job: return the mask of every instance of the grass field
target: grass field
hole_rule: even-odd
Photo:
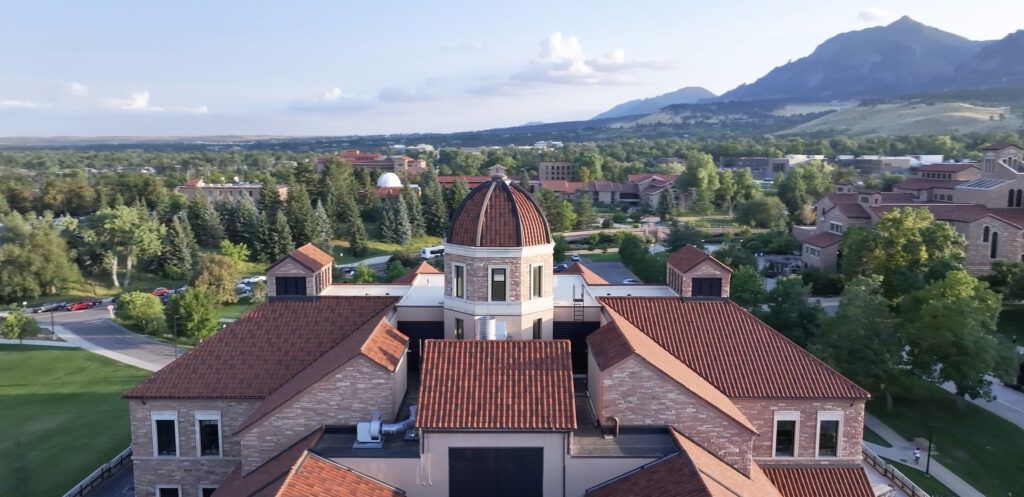
[[[893,446],[887,441],[875,432],[866,426],[865,425],[863,437],[864,441],[870,442],[880,446],[888,448]]]
[[[367,258],[385,255],[391,255],[401,253],[418,253],[422,247],[441,245],[442,241],[440,237],[424,236],[413,238],[409,244],[405,245],[401,245],[373,240],[369,241],[367,253],[358,257],[353,257],[348,249],[349,245],[347,241],[339,240],[332,242],[334,249],[333,255],[337,264],[347,264],[360,261]]]
[[[921,469],[891,460],[886,460],[923,490],[928,493],[930,497],[958,497],[958,495],[934,478],[927,474]],[[925,461],[923,457],[920,468],[924,468]]]
[[[0,473],[0,496],[45,497],[61,495],[99,466],[129,445],[128,404],[119,397],[125,390],[149,375],[146,371],[127,366],[83,350],[25,346],[0,346]]]
[[[218,317],[236,319],[249,310],[253,308],[256,304],[252,303],[248,297],[239,298],[239,301],[234,304],[229,304],[218,307],[217,311]]]
[[[1024,458],[1024,430],[967,401],[962,408],[957,405],[955,397],[939,387],[921,380],[917,380],[908,386],[907,392],[894,398],[894,410],[888,413],[882,401],[869,402],[868,410],[908,440],[928,436],[930,427],[934,427],[935,459],[958,474],[962,478],[983,493],[990,496],[1024,495],[1024,480],[1021,476],[1021,462]]]

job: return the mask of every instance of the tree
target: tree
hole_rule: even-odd
[[[391,197],[387,197],[382,201],[380,221],[378,226],[380,239],[387,242],[393,242],[398,235],[397,221],[395,215],[395,210]]]
[[[798,165],[787,172],[779,182],[778,187],[778,196],[786,206],[795,222],[799,217],[805,208],[831,190],[833,186],[831,167],[818,161],[808,161]]]
[[[766,295],[763,282],[761,277],[755,268],[748,266],[741,266],[732,273],[729,287],[730,299],[739,305],[751,312],[759,311],[766,301]]]
[[[390,261],[387,267],[386,271],[385,280],[389,282],[394,280],[402,276],[407,272],[407,268],[402,264],[401,260],[395,258]]]
[[[686,245],[692,245],[700,249],[704,249],[703,240],[707,234],[695,226],[689,223],[681,223],[674,218],[671,222],[671,227],[666,237],[662,242],[668,252],[674,252]]]
[[[91,216],[87,222],[90,227],[85,234],[86,241],[107,254],[110,267],[113,284],[117,289],[121,287],[118,277],[119,258],[124,257],[126,272],[124,282],[126,288],[130,283],[133,265],[137,258],[158,254],[165,228],[155,219],[141,208],[122,206],[111,209],[104,209]]]
[[[191,287],[204,289],[209,292],[209,297],[215,302],[221,304],[228,304],[237,302],[238,298],[236,292],[235,287],[239,278],[239,272],[235,262],[231,259],[222,255],[206,254],[199,258],[195,275],[190,283]]]
[[[249,252],[248,247],[243,244],[234,244],[227,240],[222,240],[219,246],[220,254],[229,259],[234,263],[236,268],[248,260],[249,256]]]
[[[296,247],[293,241],[289,225],[282,211],[278,213],[271,223],[264,219],[263,223],[264,227],[261,245],[261,249],[264,261],[269,262],[274,262],[290,254]]]
[[[259,191],[258,200],[256,206],[260,214],[269,219],[274,219],[282,205],[280,194],[275,186],[268,181],[264,181],[261,185]]]
[[[348,225],[348,234],[349,248],[353,256],[361,256],[366,253],[368,246],[368,237],[362,220],[359,215],[358,208],[353,197],[349,196],[343,203],[345,221]]]
[[[421,173],[420,178],[421,195],[420,199],[422,208],[426,233],[433,236],[443,237],[446,233],[448,226],[449,219],[448,212],[436,175],[432,170]]]
[[[888,409],[892,408],[892,390],[905,375],[903,354],[904,342],[902,331],[889,307],[889,303],[881,292],[880,282],[876,279],[859,277],[845,285],[836,315],[824,319],[821,331],[816,343],[811,346],[811,351],[857,384],[876,392],[884,392]]]
[[[658,198],[657,208],[656,211],[662,223],[669,219],[674,218],[673,214],[675,210],[675,202],[673,192],[671,188],[667,188],[661,192]]]
[[[718,180],[719,186],[715,193],[715,199],[717,205],[731,215],[736,202],[739,191],[735,182],[734,173],[732,170],[720,170],[718,173]]]
[[[164,275],[172,279],[186,279],[191,275],[198,246],[190,227],[187,218],[180,216],[172,218],[170,228],[166,232],[163,239],[163,245],[160,260],[160,266]]]
[[[743,168],[733,172],[733,180],[735,184],[736,192],[735,202],[753,199],[761,195],[761,189],[757,182],[753,179],[752,174],[749,168]]]
[[[204,195],[196,194],[192,196],[187,208],[187,217],[196,239],[200,246],[208,248],[216,248],[221,240],[224,239],[224,232],[219,215],[206,199]]]
[[[753,227],[777,230],[783,230],[787,228],[789,217],[786,207],[777,197],[761,196],[740,203],[736,208],[736,219],[738,223]]]
[[[38,218],[28,219],[16,212],[0,217],[0,268],[0,301],[15,301],[55,293],[69,284],[81,278],[78,268],[74,263],[65,240],[61,235],[62,228],[55,224],[53,218],[47,213]]]
[[[955,383],[957,395],[961,402],[964,395],[974,398],[991,398],[991,382],[986,375],[993,373],[999,373],[1004,359],[1002,350],[1012,350],[1008,343],[1003,343],[996,337],[996,325],[1001,306],[999,296],[988,289],[988,285],[978,280],[962,270],[956,270],[922,288],[906,295],[900,302],[901,325],[906,331],[909,363],[915,371],[938,385],[949,381]]]
[[[759,313],[762,320],[767,324],[802,347],[806,347],[815,341],[819,331],[822,312],[820,306],[809,303],[810,291],[809,286],[805,286],[801,279],[795,276],[777,278],[776,285],[766,294],[767,311]]]
[[[213,335],[219,327],[219,320],[214,303],[214,298],[209,291],[202,288],[192,287],[173,297],[164,309],[166,325],[169,329],[200,342]]]
[[[258,258],[259,254],[260,240],[263,229],[263,222],[261,217],[251,200],[247,197],[243,197],[240,203],[236,214],[238,225],[238,231],[239,241],[247,246],[250,250],[250,254]]]
[[[234,243],[239,243],[240,237],[238,218],[238,208],[234,203],[225,201],[218,201],[213,204],[214,209],[217,213],[224,236],[228,240]]]
[[[709,214],[713,209],[716,192],[719,187],[719,178],[717,170],[710,155],[703,153],[697,152],[688,156],[686,170],[676,181],[676,187],[687,195],[687,210],[702,214]]]
[[[408,214],[409,223],[411,228],[411,237],[419,237],[425,235],[425,222],[422,210],[422,206],[415,191],[410,188],[404,188],[401,195]]]
[[[37,322],[28,315],[20,308],[14,308],[0,322],[0,335],[7,339],[16,340],[20,343],[26,338],[38,336],[40,332],[40,328]]]
[[[567,231],[577,224],[577,213],[576,213],[572,203],[567,200],[563,200],[560,204],[560,218],[562,223],[561,227],[564,228],[560,231]]]
[[[624,236],[619,246],[619,251],[620,257],[627,266],[634,266],[639,264],[648,254],[646,243],[639,237],[631,233]]]
[[[582,230],[591,229],[596,222],[597,216],[590,193],[584,191],[578,195],[575,205],[575,214],[576,216],[575,227]]]
[[[289,188],[289,195],[286,210],[293,242],[295,245],[300,246],[315,241],[316,233],[316,222],[313,209],[306,189],[301,185],[297,185]]]
[[[566,222],[563,216],[563,212],[561,204],[553,191],[542,187],[538,192],[536,200],[544,213],[552,232],[560,232],[567,231]]]
[[[757,268],[757,261],[755,256],[743,247],[738,241],[728,239],[712,254],[716,259],[734,269],[737,269],[744,266]]]
[[[117,305],[115,311],[115,318],[120,322],[131,328],[150,334],[157,334],[165,331],[165,325],[162,304],[157,296],[143,292],[127,292],[118,296]]]
[[[454,212],[468,194],[469,190],[467,183],[459,178],[453,184],[448,193],[448,199],[447,204],[449,212]]]
[[[257,281],[251,285],[251,289],[250,302],[254,304],[259,304],[265,302],[268,294],[267,287],[266,283],[262,281]]]
[[[353,283],[373,283],[377,281],[376,275],[371,268],[364,264],[359,264],[356,268],[353,278]]]
[[[383,208],[383,217],[381,225],[382,237],[386,240],[401,245],[407,245],[411,243],[412,229],[407,210],[404,200],[402,196],[390,197],[385,201]]]
[[[313,243],[326,243],[331,241],[334,237],[334,227],[323,201],[318,200],[314,213],[314,236]]]
[[[563,235],[554,235],[553,260],[557,263],[565,260],[567,250],[569,249],[568,244],[565,239]]]

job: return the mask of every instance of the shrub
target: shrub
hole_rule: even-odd
[[[165,309],[165,317],[167,326],[184,336],[198,341],[202,341],[215,333],[219,326],[219,320],[217,316],[212,297],[207,290],[199,288],[188,288],[184,293],[177,295],[171,299]]]
[[[141,292],[125,292],[118,297],[115,313],[115,318],[124,325],[147,334],[158,334],[166,330],[162,305],[159,298],[152,294]]]
[[[221,255],[208,254],[201,257],[197,266],[195,275],[190,286],[208,290],[215,303],[226,304],[237,302],[237,295],[235,287],[239,278],[239,273],[236,265],[233,260]]]
[[[0,321],[0,335],[8,339],[16,339],[20,341],[26,338],[39,335],[40,328],[37,322],[25,313],[23,309],[16,308]]]

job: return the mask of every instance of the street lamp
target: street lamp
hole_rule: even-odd
[[[929,432],[927,452],[926,469],[926,474],[930,475],[930,463],[932,450],[933,440],[934,425],[929,425]]]

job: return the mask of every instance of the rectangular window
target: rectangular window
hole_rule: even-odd
[[[306,295],[306,278],[302,277],[275,277],[276,295],[279,296],[302,296]]]
[[[842,412],[828,413],[818,413],[818,457],[835,457],[839,456],[839,437],[843,416]]]
[[[536,318],[533,323],[533,339],[538,340],[542,338],[542,332],[543,322],[542,318]]]
[[[178,439],[177,412],[154,412],[151,416],[152,421],[153,439],[154,456],[174,457],[178,457]]]
[[[218,457],[222,456],[221,448],[222,444],[221,423],[221,417],[219,412],[198,412],[195,414],[196,422],[197,444],[198,451],[197,456],[202,457]]]
[[[844,230],[844,225],[840,223],[832,222],[830,222],[830,226],[829,228],[830,232],[837,234],[842,234]]]
[[[180,487],[176,486],[156,486],[156,497],[181,497],[181,491]]]
[[[455,338],[458,340],[464,340],[464,320],[460,318],[455,318]]]
[[[212,497],[217,488],[218,487],[212,486],[200,486],[200,497]]]
[[[696,297],[722,297],[722,278],[694,278],[692,282],[691,296]]]
[[[454,275],[453,280],[453,296],[460,298],[465,298],[465,266],[459,265],[453,265],[453,271]]]
[[[543,296],[543,266],[538,265],[532,267],[532,293],[533,297],[538,298]]]
[[[506,301],[506,286],[507,288],[506,276],[507,270],[504,268],[492,268],[491,270],[490,301]]]
[[[775,412],[775,419],[774,447],[773,451],[774,457],[795,457],[796,453],[797,433],[797,428],[799,421],[799,413],[795,412]]]

